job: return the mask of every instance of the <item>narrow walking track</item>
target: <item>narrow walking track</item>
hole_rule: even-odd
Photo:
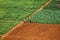
[[[45,24],[33,23],[27,23],[23,21],[21,22],[17,25],[11,30],[6,34],[3,36],[2,36],[1,40],[60,40],[60,25],[52,24]],[[37,11],[37,12],[43,9],[44,7],[43,5],[42,8]],[[46,5],[45,6],[49,4],[50,3],[46,3]],[[49,2],[50,2],[50,1],[49,0]],[[36,13],[36,12],[35,11],[35,13]],[[34,15],[34,14],[33,13],[33,15]],[[29,15],[29,17],[30,17],[30,16]]]
[[[48,0],[47,2],[34,12],[26,17],[25,20],[29,19],[30,17],[34,15],[38,12],[45,8],[51,1],[52,0]]]
[[[41,10],[51,2],[51,0],[48,0],[45,4],[40,7],[40,8],[30,15],[29,15],[23,20],[27,20],[30,16],[32,16],[37,13],[37,12]],[[20,23],[16,25],[13,29],[14,29],[20,26]]]
[[[2,36],[2,40],[60,40],[60,25],[52,24],[44,24],[32,23],[25,23],[22,27],[18,27],[9,33],[7,36],[3,37]]]

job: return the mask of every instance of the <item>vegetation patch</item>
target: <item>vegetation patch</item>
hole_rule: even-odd
[[[35,16],[32,16],[30,20],[32,21],[30,22],[34,22],[46,24],[60,24],[60,2],[55,0],[52,0],[51,3],[42,10],[34,15]]]
[[[47,1],[49,0],[0,0],[0,35],[3,34],[4,34],[17,24],[29,15],[37,9]]]

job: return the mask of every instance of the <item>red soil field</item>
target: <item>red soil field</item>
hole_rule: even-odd
[[[60,40],[60,25],[54,24],[45,24],[33,23],[27,23],[24,24],[23,22],[20,22],[25,25],[22,25],[21,27],[21,25],[16,27],[9,32],[1,38],[3,39],[1,40]]]

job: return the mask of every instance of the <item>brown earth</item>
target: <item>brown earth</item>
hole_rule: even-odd
[[[22,22],[17,25],[11,30],[6,34],[3,36],[2,36],[1,40],[60,40],[60,25],[54,24],[45,24],[33,23],[26,23],[22,21]],[[36,11],[34,14],[39,11],[41,10],[51,2],[51,0],[49,0],[46,4]],[[33,14],[32,13],[32,15],[33,15]],[[29,15],[29,17],[30,17],[30,16]]]
[[[25,23],[25,24],[23,22],[21,22],[22,24],[20,25],[20,27],[19,26],[12,30],[2,37],[2,40],[60,40],[60,25],[57,25],[57,24],[39,24],[39,23]],[[22,24],[24,24],[23,26]],[[22,26],[21,25],[22,25]]]

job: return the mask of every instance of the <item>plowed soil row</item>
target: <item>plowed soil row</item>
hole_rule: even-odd
[[[51,2],[51,0],[48,0],[47,2],[38,9],[33,13],[32,14],[27,16],[25,20],[26,20],[31,16],[32,16],[37,13],[37,12],[41,10]],[[20,22],[17,27],[17,24],[14,28],[14,29],[19,26],[20,26]]]
[[[45,24],[33,23],[25,23],[25,24],[14,29],[2,37],[2,40],[60,40],[60,25],[52,24]]]
[[[45,24],[33,23],[27,23],[23,21],[17,25],[11,30],[8,32],[7,33],[7,34],[3,35],[5,36],[2,36],[1,40],[60,40],[60,25],[54,24]]]

